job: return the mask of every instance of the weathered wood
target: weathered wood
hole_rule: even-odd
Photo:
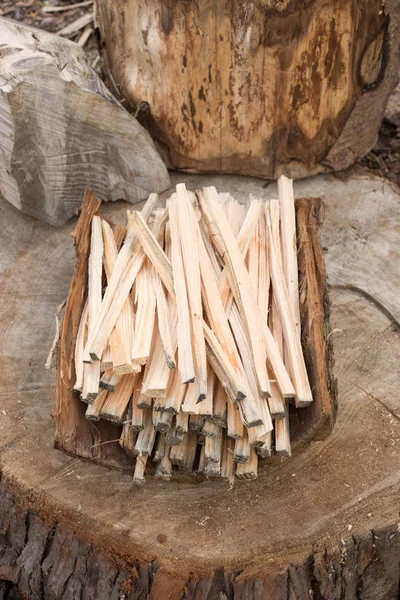
[[[126,0],[122,6],[110,0],[96,0],[98,21],[106,49],[107,63],[125,98],[135,107],[140,107],[139,117],[150,131],[171,166],[188,171],[218,171],[276,178],[284,171],[295,179],[326,169],[342,170],[367,153],[375,141],[388,97],[397,80],[400,40],[400,14],[398,1],[316,0],[235,0],[210,3],[202,1]]]
[[[18,209],[54,225],[61,225],[80,210],[85,185],[89,185],[103,201],[122,199],[135,203],[145,199],[151,191],[161,191],[169,187],[169,176],[148,133],[113,97],[87,62],[84,51],[76,44],[55,35],[0,17],[0,193]]]

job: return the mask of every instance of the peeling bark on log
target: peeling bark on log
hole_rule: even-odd
[[[326,546],[322,543],[315,544],[311,554],[284,568],[274,565],[265,565],[265,574],[252,575],[250,570],[232,571],[220,569],[204,574],[193,574],[189,569],[173,572],[153,561],[125,560],[98,550],[72,530],[66,530],[55,521],[48,522],[32,510],[19,507],[4,481],[0,483],[0,600],[106,600],[116,599],[135,600],[288,600],[397,600],[399,596],[400,558],[400,534],[395,527],[371,532],[363,536],[349,537],[338,546]]]
[[[85,185],[89,185],[103,201],[123,199],[133,203],[146,199],[150,192],[160,192],[169,187],[168,173],[148,133],[113,97],[87,62],[82,48],[66,39],[0,17],[0,194],[20,210],[54,225],[61,225],[80,210]]]
[[[131,104],[142,108],[139,117],[153,135],[172,167],[194,172],[209,171],[239,173],[274,179],[283,172],[296,179],[326,169],[342,170],[367,153],[375,141],[388,97],[397,80],[400,39],[400,0],[370,0],[364,3],[357,0],[233,0],[226,2],[159,0],[96,0],[98,20],[110,69],[124,96]]]

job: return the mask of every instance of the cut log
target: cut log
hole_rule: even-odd
[[[189,171],[220,171],[275,179],[284,171],[295,179],[326,169],[344,169],[367,153],[375,141],[389,94],[398,80],[400,25],[398,2],[343,0],[328,2],[324,0],[235,0],[206,3],[190,0],[184,2],[159,0],[126,0],[122,6],[112,0],[96,0],[98,21],[105,45],[108,65],[124,96],[134,107],[140,107],[139,117],[150,131],[172,167]]]
[[[123,199],[133,203],[144,200],[151,191],[161,191],[169,187],[169,176],[148,133],[113,97],[87,62],[84,51],[78,45],[60,37],[0,17],[0,193],[18,209],[53,225],[61,225],[80,210],[85,185],[89,185],[103,201]]]

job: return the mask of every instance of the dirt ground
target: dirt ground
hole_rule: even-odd
[[[94,4],[92,0],[0,0],[0,15],[9,18],[43,29],[52,33],[58,33],[68,25],[75,23],[86,15],[93,14]],[[361,165],[377,174],[385,177],[400,186],[400,83],[390,99],[380,130],[378,140],[368,154],[360,161]],[[99,53],[100,42],[98,33],[95,27],[96,15],[90,23],[78,28],[75,32],[67,35],[67,37],[83,46],[93,67],[111,89],[112,93],[119,98],[118,88],[114,82],[110,73],[106,72],[104,65]]]

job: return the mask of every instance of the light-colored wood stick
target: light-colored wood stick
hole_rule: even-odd
[[[151,454],[155,440],[156,432],[153,425],[152,412],[152,408],[146,408],[144,411],[144,425],[143,429],[139,432],[136,443],[135,448],[138,457],[145,456]]]
[[[238,407],[228,402],[227,405],[227,436],[234,439],[238,439],[243,437],[243,433],[244,429],[242,421],[240,415]]]
[[[221,477],[229,482],[230,486],[234,486],[234,481],[236,468],[236,464],[233,460],[233,456],[235,443],[233,439],[225,437],[223,443],[222,457],[221,466]]]
[[[267,440],[262,445],[255,448],[256,452],[260,458],[264,459],[270,457],[272,453],[272,434],[270,434]]]
[[[113,328],[122,309],[129,295],[138,273],[145,259],[145,254],[142,247],[138,243],[134,244],[135,238],[134,231],[130,231],[119,253],[108,285],[104,296],[99,317],[92,335],[88,339],[85,349],[85,355],[90,359],[95,360],[102,353]],[[166,210],[164,215],[156,220],[153,226],[155,237],[159,236],[163,230],[167,216]],[[142,213],[148,205],[149,200],[144,207]]]
[[[144,372],[142,394],[151,398],[166,398],[168,383],[171,375],[171,371],[168,367],[163,350],[160,335],[159,337],[157,325],[153,333],[153,340],[149,359],[146,364]]]
[[[213,415],[206,418],[216,425],[220,427],[227,428],[227,402],[229,401],[225,390],[218,380],[214,388],[213,405]]]
[[[271,398],[268,400],[271,414],[274,419],[283,419],[285,412],[285,401],[276,382],[271,380]],[[281,355],[283,355],[283,335],[282,328],[276,304],[275,298],[272,295],[272,299],[269,317],[271,330],[277,343]]]
[[[271,274],[273,286],[273,291],[280,317],[285,341],[287,345],[290,365],[291,373],[296,394],[296,406],[306,406],[311,403],[313,399],[304,360],[303,354],[299,337],[297,333],[285,282],[283,271],[276,257],[275,246],[273,242],[270,218],[268,211],[266,214],[268,229],[270,258],[271,258]]]
[[[121,434],[120,441],[119,440],[120,445],[130,457],[136,457],[135,446],[137,439],[137,431],[135,431],[131,425],[129,420],[124,423]],[[129,414],[129,408],[128,411]]]
[[[109,392],[100,412],[101,418],[117,423],[123,423],[124,417],[129,401],[132,396],[136,382],[138,377],[137,374],[122,375],[116,387],[114,392]]]
[[[176,416],[176,429],[179,434],[181,434],[188,433],[189,429],[189,415],[180,411]]]
[[[130,352],[133,334],[134,324],[134,316],[130,298],[128,298],[125,303],[122,310],[110,335],[109,342],[114,370],[121,375],[125,373],[133,372],[133,367]],[[103,220],[102,225],[104,248],[104,269],[106,274],[107,282],[109,283],[117,260],[118,254],[117,244],[112,230],[109,224]],[[118,229],[117,234],[120,238],[120,229]]]
[[[148,454],[144,455],[137,456],[136,461],[134,474],[133,479],[133,483],[137,485],[142,485],[145,481],[145,477],[144,477],[146,469],[146,466],[148,458]]]
[[[193,382],[195,377],[195,373],[191,335],[189,304],[184,275],[184,268],[181,244],[180,245],[178,212],[175,195],[173,195],[169,202],[169,217],[171,248],[171,259],[176,296],[177,322],[178,360],[178,367],[183,383]]]
[[[177,430],[176,422],[176,418],[174,416],[172,423],[172,424],[166,436],[166,444],[169,446],[173,446],[181,444],[183,440],[183,432]]]
[[[168,432],[170,428],[172,423],[173,415],[164,411],[156,411],[153,405],[153,424],[156,431],[164,434]]]
[[[88,265],[88,338],[90,337],[101,309],[102,297],[102,281],[103,259],[103,244],[101,220],[96,214],[92,220],[90,250]],[[89,402],[95,399],[99,391],[100,371],[100,361],[96,360],[91,364],[84,365],[84,376],[82,398]]]
[[[197,399],[197,391],[194,383],[188,384],[184,400],[182,404],[182,411],[191,415],[212,416],[212,397],[210,398],[208,397],[198,404]]]
[[[270,413],[268,406],[270,399],[260,398],[259,400],[262,417],[262,424],[255,427],[249,428],[247,429],[249,441],[251,447],[256,447],[263,444],[269,437],[273,428]]]
[[[283,419],[281,419],[275,423],[275,449],[277,454],[281,456],[287,457],[291,457],[291,447],[289,427],[289,408],[288,403],[285,403],[285,415]]]
[[[102,389],[92,404],[88,404],[85,414],[86,419],[96,421],[100,421],[100,412],[104,403],[105,403],[107,397],[108,391]]]
[[[191,414],[189,417],[189,429],[190,431],[194,431],[201,432],[203,427],[204,419],[202,416],[198,415]]]
[[[177,184],[176,189],[176,197],[170,201],[171,206],[176,202],[181,250],[183,262],[183,268],[188,300],[189,315],[191,326],[191,337],[195,374],[195,381],[197,401],[200,402],[205,399],[207,392],[207,369],[206,352],[203,331],[203,315],[201,291],[200,265],[198,243],[200,233],[193,207],[188,195],[185,184]]]
[[[158,432],[156,439],[153,456],[153,462],[158,463],[161,461],[165,454],[166,449],[166,445],[165,436],[159,433]]]
[[[217,250],[224,259],[228,269],[229,281],[243,321],[249,340],[261,395],[266,397],[270,396],[270,387],[266,365],[267,358],[265,344],[263,339],[261,317],[259,313],[256,300],[252,294],[250,278],[242,255],[224,214],[216,198],[217,194],[215,188],[209,187],[202,190],[198,195],[201,210],[208,227],[213,236],[212,240]]]
[[[186,454],[188,449],[189,437],[196,434],[191,433],[183,434],[182,438],[182,442],[178,445],[174,445],[171,447],[169,457],[172,465],[182,466],[185,464]]]
[[[240,463],[245,463],[248,459],[250,455],[251,449],[248,438],[246,429],[244,429],[243,437],[235,440],[234,452],[233,457],[233,461]]]
[[[113,369],[113,362],[110,343],[108,343],[103,353],[100,363],[100,368],[101,372],[103,372],[108,370]]]
[[[120,375],[116,373],[111,369],[104,371],[99,383],[100,388],[102,388],[111,392],[114,392],[117,385],[121,377]]]
[[[143,429],[144,425],[144,417],[145,413],[144,409],[139,408],[138,404],[139,404],[141,397],[141,377],[139,376],[137,381],[135,385],[132,397],[131,408],[132,413],[131,416],[131,425],[135,431],[139,431]]]
[[[204,420],[202,430],[203,435],[207,437],[216,437],[219,435],[220,431],[221,428],[217,425],[213,423],[209,420]]]
[[[294,317],[295,326],[300,338],[300,311],[298,281],[297,243],[296,226],[296,219],[293,189],[293,181],[283,175],[278,180],[278,189],[280,208],[282,249],[283,269],[290,303]]]
[[[175,369],[176,335],[176,311],[174,305],[171,311],[162,282],[158,274],[154,272],[154,279],[158,325],[162,346],[167,364],[169,369]]]
[[[75,365],[76,381],[73,389],[77,391],[81,392],[83,388],[84,367],[83,356],[84,350],[84,346],[86,341],[87,333],[88,307],[88,301],[86,300],[82,313],[75,344],[75,350],[74,359]]]
[[[154,398],[153,401],[153,406],[154,410],[163,412],[165,409],[166,398],[162,398],[160,397],[158,398]]]
[[[252,447],[250,450],[250,455],[248,459],[245,463],[238,463],[236,469],[236,476],[240,479],[256,479],[258,470],[258,458],[255,451]]]
[[[179,413],[180,409],[186,393],[186,386],[182,384],[179,372],[176,368],[174,371],[170,373],[166,394],[165,409],[168,412],[175,414]]]
[[[186,450],[184,457],[183,463],[180,467],[182,471],[192,472],[194,468],[196,458],[197,448],[197,436],[194,432],[190,432],[186,435],[188,440]]]
[[[169,448],[167,448],[166,452],[160,462],[158,463],[155,475],[155,477],[165,481],[170,481],[172,474],[172,466],[171,462],[169,458]]]
[[[156,290],[154,269],[147,259],[138,273],[135,284],[135,303],[136,307],[135,330],[133,340],[131,357],[133,361],[143,365],[149,358],[155,323],[156,309]]]
[[[205,473],[210,477],[219,477],[221,472],[221,465],[222,443],[222,431],[220,428],[217,437],[205,437],[205,452],[206,462]]]

